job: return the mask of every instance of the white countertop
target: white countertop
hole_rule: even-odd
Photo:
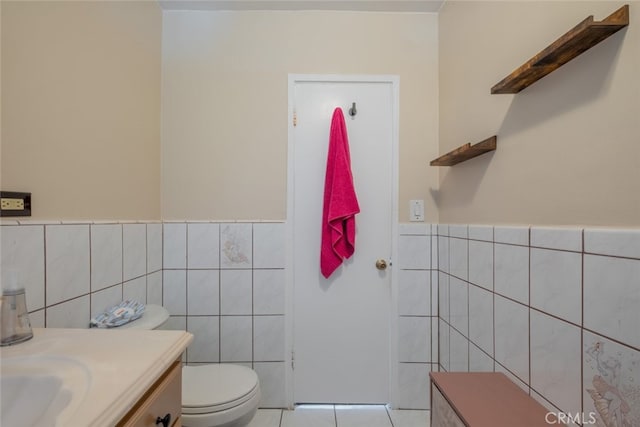
[[[83,386],[75,389],[82,389],[82,397],[74,396],[72,403],[58,415],[56,426],[93,427],[113,427],[135,404],[145,392],[175,360],[179,358],[193,338],[192,334],[183,331],[143,330],[130,329],[124,330],[35,328],[33,339],[15,346],[3,347],[1,351],[2,375],[8,373],[11,366],[16,360],[26,366],[22,361],[55,359],[70,360],[80,368]],[[74,382],[73,375],[69,375],[69,381]]]

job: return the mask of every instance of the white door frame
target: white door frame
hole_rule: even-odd
[[[294,318],[294,254],[292,246],[294,229],[294,178],[293,174],[294,166],[294,121],[295,83],[302,82],[391,83],[393,100],[392,137],[392,206],[391,261],[396,260],[398,245],[398,212],[399,176],[399,76],[391,75],[290,74],[288,74],[288,113],[287,117],[288,127],[287,217],[286,224],[286,254],[285,315],[285,397],[287,406],[292,409],[295,402],[294,397],[294,383],[292,359],[294,345],[293,340]],[[397,298],[397,269],[391,267],[391,293],[392,297],[389,322],[390,326],[389,358],[390,402],[394,408],[398,393],[398,375]]]

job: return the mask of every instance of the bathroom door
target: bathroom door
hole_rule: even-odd
[[[390,399],[390,352],[391,268],[382,271],[375,266],[378,259],[389,261],[392,254],[392,233],[395,221],[396,177],[394,169],[396,165],[397,123],[395,119],[397,80],[391,77],[356,80],[326,79],[294,80],[290,84],[290,113],[296,120],[290,124],[289,220],[292,224],[293,310],[293,403],[388,403]],[[335,106],[343,109],[349,138],[353,177],[361,211],[356,217],[356,235],[355,254],[325,280],[319,269],[324,182],[331,117]],[[352,118],[348,112],[355,101],[357,114]]]

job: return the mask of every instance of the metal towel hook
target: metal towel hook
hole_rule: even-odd
[[[355,117],[357,113],[356,104],[354,101],[352,104],[352,107],[349,109],[348,114],[353,118]]]

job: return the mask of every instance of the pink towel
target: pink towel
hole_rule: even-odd
[[[340,265],[344,259],[348,259],[355,251],[355,216],[360,210],[355,191],[352,174],[348,140],[344,118],[341,108],[335,108],[331,124],[324,193],[324,200],[322,224],[321,271],[324,277],[328,278]]]

